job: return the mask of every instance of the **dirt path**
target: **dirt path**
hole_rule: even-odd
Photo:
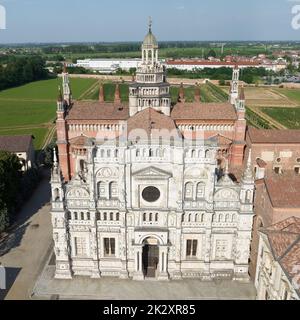
[[[0,300],[4,299],[11,300],[15,299],[20,300],[25,300],[29,298],[38,275],[39,275],[52,244],[51,224],[50,215],[50,188],[49,179],[45,177],[40,184],[28,202],[23,207],[9,233],[0,243],[0,261],[6,267],[7,279],[7,291],[0,290]]]
[[[280,123],[275,120],[274,119],[263,112],[261,111],[259,107],[252,106],[248,106],[251,111],[252,111],[271,124],[276,128],[279,129],[287,129],[287,127],[286,127]]]

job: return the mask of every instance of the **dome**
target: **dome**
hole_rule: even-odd
[[[152,47],[156,48],[158,47],[158,43],[156,38],[153,34],[150,28],[149,31],[145,38],[143,42],[143,46],[145,47],[149,47],[153,48]]]

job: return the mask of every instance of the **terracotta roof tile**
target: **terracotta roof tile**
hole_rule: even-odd
[[[68,120],[127,120],[129,117],[129,110],[128,105],[124,104],[125,103],[120,104],[110,103],[106,102],[104,103],[97,101],[80,101],[74,103],[68,114],[66,118]]]
[[[0,150],[11,152],[13,153],[18,152],[27,152],[33,139],[31,135],[24,135],[22,136],[0,136]]]
[[[196,120],[194,119],[201,120],[230,120],[232,121],[237,120],[237,117],[234,106],[229,103],[179,103],[174,106],[171,115],[174,120]]]
[[[283,175],[272,175],[264,179],[265,183],[270,199],[272,203],[273,207],[282,208],[300,208],[300,199],[299,195],[300,185],[300,177],[295,175],[289,175],[291,176]]]
[[[276,130],[258,129],[249,126],[248,130],[248,134],[252,143],[267,143],[265,144],[272,143],[300,143],[300,130]]]
[[[290,282],[297,281],[297,284],[300,285],[300,278],[295,276],[299,276],[300,258],[300,218],[291,217],[287,219],[269,227],[261,229],[261,232],[267,235],[274,257],[280,264],[287,276]],[[300,294],[300,290],[296,288],[299,296]]]
[[[154,137],[155,131],[160,135],[158,131],[161,130],[167,130],[171,133],[176,133],[179,138],[181,136],[177,128],[173,119],[159,112],[152,108],[148,108],[144,110],[129,118],[128,123],[127,121],[128,127],[128,133],[132,132],[132,131],[137,129],[141,129],[146,132],[148,137],[150,136],[150,131],[152,134],[153,139]]]

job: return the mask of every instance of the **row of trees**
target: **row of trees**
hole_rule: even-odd
[[[48,73],[45,67],[45,61],[42,57],[38,56],[22,57],[17,57],[13,56],[8,60],[6,64],[0,64],[0,90],[9,88],[25,84],[33,81],[45,79],[48,77]]]
[[[14,154],[8,153],[10,152],[0,151],[0,232],[4,231],[9,225],[13,220],[15,216],[17,211],[24,202],[29,198],[37,184],[40,178],[39,174],[37,169],[31,169],[25,173],[21,173],[21,166],[19,158]]]

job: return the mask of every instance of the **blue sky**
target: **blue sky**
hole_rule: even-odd
[[[292,17],[292,7],[299,3],[287,0],[169,0],[33,0],[0,0],[0,4],[6,7],[7,30],[0,30],[0,43],[37,42],[114,41],[141,41],[147,30],[147,23],[149,14],[153,17],[153,29],[159,40],[272,40],[300,40],[300,30],[294,30],[291,25]]]

